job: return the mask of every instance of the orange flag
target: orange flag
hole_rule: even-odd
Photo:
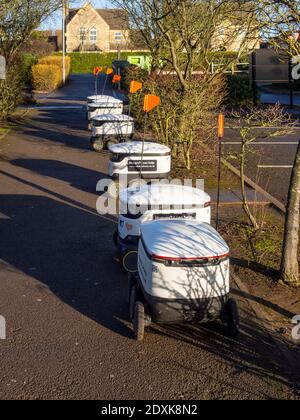
[[[143,88],[143,84],[139,82],[135,81],[132,81],[130,85],[130,93],[134,94],[135,93],[139,91]]]
[[[93,73],[95,76],[98,76],[102,71],[103,70],[102,67],[97,66],[97,67],[94,68]]]
[[[155,95],[146,95],[144,99],[144,112],[148,113],[149,112],[160,105],[161,102],[160,97],[159,97]]]
[[[111,68],[107,68],[106,71],[106,75],[109,75],[113,74],[113,69]]]
[[[116,75],[115,75],[112,80],[112,83],[115,84],[120,82],[122,78],[120,77],[122,76]]]
[[[219,139],[223,139],[225,134],[225,118],[224,114],[220,113],[218,119],[218,135]]]

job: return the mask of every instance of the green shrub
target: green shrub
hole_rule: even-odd
[[[33,83],[35,89],[39,91],[52,91],[56,89],[61,85],[62,81],[62,73],[60,67],[56,65],[44,64],[37,64],[32,67],[32,71]]]
[[[20,69],[21,64],[19,60],[8,66],[5,80],[0,80],[0,121],[5,121],[15,110],[17,106],[21,103],[22,99],[22,92],[23,84],[22,75]]]
[[[75,74],[82,74],[91,73],[96,66],[111,67],[114,60],[117,60],[117,53],[80,53],[77,52],[73,53],[69,53],[68,56],[71,60],[71,72]],[[128,56],[133,55],[144,55],[148,53],[141,52],[143,53],[137,52],[122,53],[121,58],[123,60],[127,60]],[[61,53],[55,55],[61,55]]]
[[[121,83],[122,89],[129,93],[130,85],[131,81],[135,80],[144,83],[148,78],[148,74],[147,70],[144,70],[137,66],[131,66],[127,67],[124,71],[123,78]]]
[[[49,56],[39,59],[38,64],[45,65],[57,65],[60,70],[62,73],[63,63],[63,58],[60,56]],[[66,69],[66,77],[68,78],[70,74],[71,68],[71,61],[70,57],[66,57],[65,61]]]
[[[236,52],[228,51],[222,52],[224,51],[220,51],[216,52],[212,52],[208,54],[208,58],[209,62],[213,62],[216,64],[228,64],[234,61],[238,63],[249,63],[249,56],[250,55],[246,54],[243,56],[239,57],[239,54]]]
[[[21,62],[21,72],[23,81],[26,86],[31,86],[32,82],[32,66],[36,64],[37,64],[38,59],[32,54],[27,53],[22,55]]]
[[[33,84],[35,89],[41,91],[51,91],[56,89],[61,86],[62,82],[62,72],[63,62],[61,56],[50,56],[39,59],[37,64],[32,67],[32,74]],[[69,57],[66,57],[66,77],[68,78],[70,74],[71,65],[71,61]]]
[[[226,76],[227,84],[227,90],[226,105],[233,106],[233,107],[247,105],[251,105],[253,102],[253,91],[251,82],[248,75],[238,75],[240,74],[231,75],[231,74]]]

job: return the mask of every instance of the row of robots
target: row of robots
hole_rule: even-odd
[[[228,245],[211,224],[211,197],[201,189],[169,182],[172,158],[170,148],[158,143],[134,139],[134,118],[124,113],[124,103],[112,96],[95,95],[89,97],[87,106],[89,128],[92,132],[91,143],[93,150],[99,152],[107,148],[110,155],[109,164],[109,174],[112,180],[111,195],[118,195],[119,201],[118,227],[113,235],[113,241],[118,251],[123,268],[128,274],[128,298],[129,316],[133,323],[135,340],[144,340],[145,329],[153,323],[161,324],[196,323],[201,324],[219,320],[226,326],[227,334],[233,338],[237,337],[239,330],[239,314],[237,305],[234,299],[230,298],[230,251]],[[115,189],[119,182],[123,186]]]

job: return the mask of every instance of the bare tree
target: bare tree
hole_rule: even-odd
[[[300,220],[299,216],[300,194],[300,143],[299,143],[294,165],[290,186],[287,210],[287,214],[285,222],[285,231],[283,245],[283,251],[281,267],[281,274],[284,281],[299,284],[299,269],[298,256],[299,234],[299,224]]]
[[[262,25],[266,36],[275,49],[285,50],[296,65],[300,60],[300,2],[296,0],[277,0],[276,2],[269,0],[262,0],[260,3],[260,11],[259,16],[262,21]],[[281,276],[285,282],[295,283],[300,284],[299,273],[298,248],[299,242],[299,217],[300,195],[300,145],[296,154],[293,171],[290,184],[286,218],[281,267]],[[293,73],[298,77],[298,72]]]
[[[0,54],[4,56],[8,65],[15,57],[20,47],[27,41],[34,29],[35,29],[50,15],[59,8],[62,7],[62,0],[2,0],[0,6]]]
[[[229,47],[237,38],[239,47],[235,60],[239,60],[240,56],[256,44],[258,37],[258,27],[252,2],[246,2],[226,0],[115,0],[116,5],[128,11],[133,26],[140,31],[151,53],[153,71],[169,79],[167,87],[160,89],[160,84],[156,85],[157,93],[162,96],[162,106],[156,115],[157,120],[156,127],[163,139],[172,135],[176,154],[180,154],[187,168],[191,169],[191,150],[198,135],[197,131],[200,125],[208,122],[207,114],[216,110],[226,94],[223,81],[221,76],[234,61],[227,63],[220,67],[216,73],[211,74],[212,54],[213,49]],[[165,131],[171,127],[166,122],[171,123],[174,129],[172,133]],[[226,28],[225,32],[220,30]]]
[[[237,156],[240,166],[241,194],[242,192],[243,209],[254,229],[258,230],[260,227],[258,222],[248,203],[245,185],[245,171],[249,153],[253,153],[251,147],[256,140],[261,139],[269,139],[290,134],[293,132],[293,128],[296,124],[291,119],[290,115],[284,112],[280,105],[263,108],[254,108],[254,107],[246,109],[241,112],[234,112],[230,115],[233,117],[235,124],[239,127],[239,131],[241,140],[241,148]]]
[[[2,0],[0,4],[0,55],[5,56],[7,67],[7,75],[6,80],[0,80],[0,118],[3,120],[7,119],[21,100],[21,93],[24,82],[21,72],[21,63],[20,56],[22,47],[30,37],[33,31],[49,16],[62,5],[62,0]]]

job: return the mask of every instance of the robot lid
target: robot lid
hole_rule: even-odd
[[[92,120],[97,122],[134,122],[134,118],[123,114],[117,115],[119,114],[107,114],[103,115],[95,116]]]
[[[93,96],[89,96],[87,99],[88,102],[97,102],[108,101],[120,104],[124,102],[123,101],[116,98],[112,96],[106,95],[91,95]]]
[[[152,184],[139,187],[134,187],[122,190],[120,194],[120,199],[123,205],[130,207],[145,206],[146,208],[160,206],[165,206],[169,208],[173,207],[176,208],[192,208],[207,207],[211,204],[211,199],[209,195],[200,189],[182,185],[159,183],[152,183]]]
[[[163,221],[147,222],[141,225],[141,236],[143,245],[145,250],[152,259],[175,261],[185,261],[214,260],[228,258],[230,251],[228,246],[221,236],[211,225],[194,221],[172,220],[170,221]]]
[[[124,104],[120,101],[121,102],[117,102],[109,100],[104,100],[102,101],[92,102],[88,104],[89,108],[96,108],[94,109],[103,108],[117,108]]]
[[[115,144],[110,146],[109,151],[115,155],[141,156],[143,148],[143,142],[139,141],[134,141],[132,142]],[[170,155],[171,151],[169,147],[158,143],[150,142],[144,142],[144,157],[151,156],[165,156]]]

